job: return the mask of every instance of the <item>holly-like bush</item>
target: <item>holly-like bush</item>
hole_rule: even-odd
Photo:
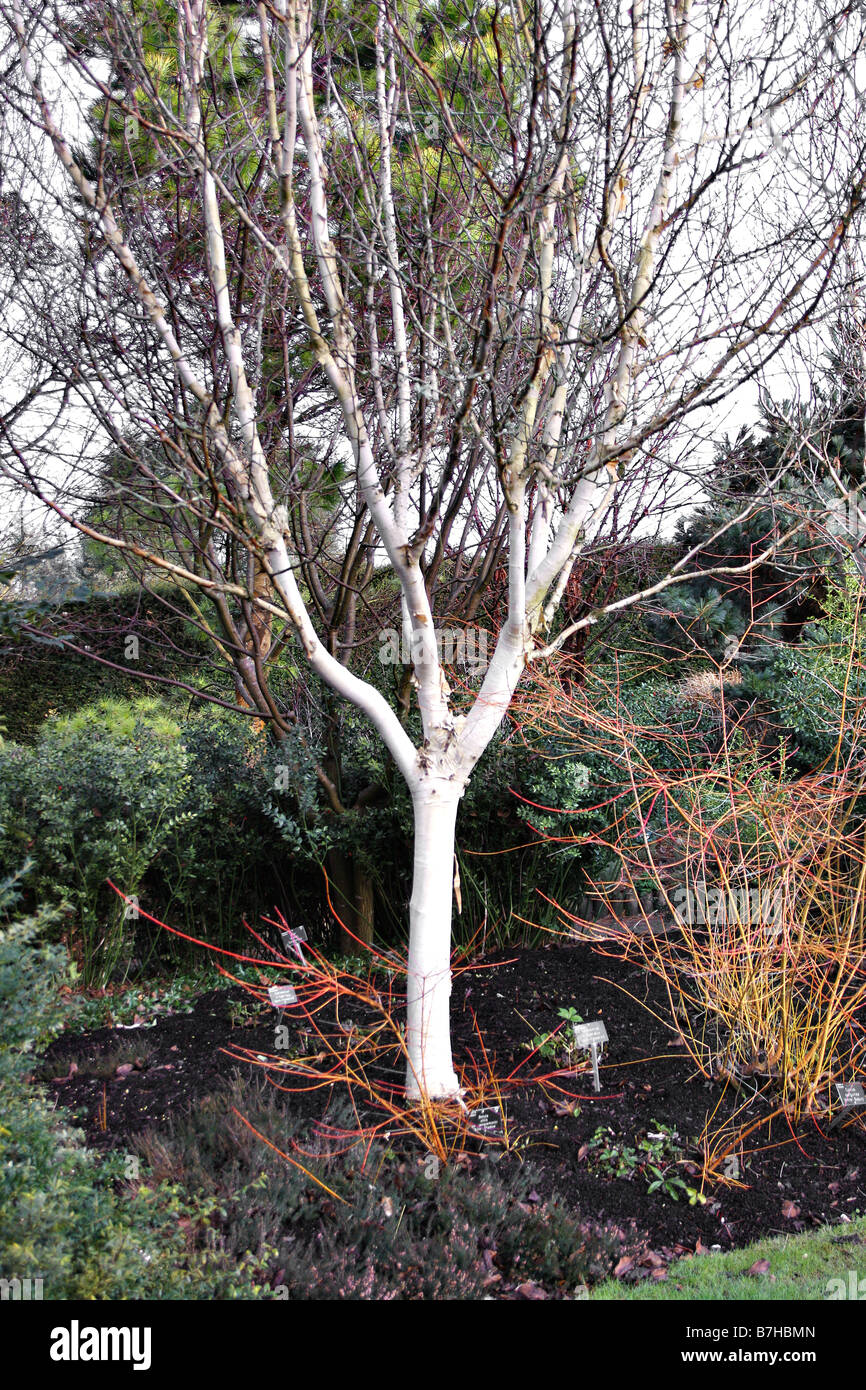
[[[155,942],[147,921],[109,887],[109,881],[153,916],[161,915],[192,935],[220,941],[242,929],[242,916],[273,907],[281,884],[273,866],[301,863],[307,875],[317,871],[316,855],[304,830],[303,801],[297,790],[297,765],[238,720],[204,710],[182,724],[158,702],[102,700],[73,714],[47,720],[32,747],[10,744],[0,746],[0,870],[10,871],[27,854],[34,862],[27,886],[35,901],[66,906],[69,944],[88,985],[105,983]]]

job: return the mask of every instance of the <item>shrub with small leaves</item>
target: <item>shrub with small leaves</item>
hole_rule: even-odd
[[[49,1300],[187,1299],[251,1297],[260,1292],[252,1257],[242,1252],[229,1258],[204,1236],[186,1237],[183,1232],[208,1232],[220,1219],[212,1204],[187,1191],[182,1184],[162,1184],[156,1188],[130,1181],[137,1161],[118,1152],[103,1160],[87,1150],[71,1116],[57,1107],[30,1078],[38,1050],[60,1029],[63,1014],[56,990],[65,965],[63,949],[40,940],[51,914],[11,919],[18,882],[8,880],[0,885],[0,1144],[0,1278],[43,1280],[42,1296]]]
[[[176,1121],[169,1136],[146,1135],[140,1142],[142,1155],[169,1181],[182,1172],[187,1189],[225,1208],[222,1238],[227,1255],[252,1251],[272,1266],[269,1283],[288,1299],[479,1299],[503,1286],[532,1281],[552,1296],[571,1296],[575,1287],[605,1277],[621,1253],[621,1236],[533,1193],[534,1174],[529,1166],[479,1157],[470,1172],[459,1165],[432,1165],[422,1156],[362,1142],[348,1148],[306,1138],[301,1119],[288,1115],[271,1093],[239,1078],[228,1095],[208,1099],[185,1119]],[[280,1147],[297,1158],[303,1169],[277,1155],[246,1127],[238,1111],[263,1135],[279,1134]],[[342,1119],[339,1105],[328,1118],[338,1130]]]

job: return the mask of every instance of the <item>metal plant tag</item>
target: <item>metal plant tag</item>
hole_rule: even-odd
[[[297,996],[293,986],[273,986],[268,989],[268,994],[271,1004],[275,1007],[280,1008],[297,1002]]]
[[[831,1121],[829,1127],[830,1131],[847,1118],[851,1110],[866,1105],[866,1096],[863,1085],[858,1082],[836,1082],[835,1086],[841,1109]]]
[[[292,941],[299,942],[306,942],[308,938],[305,928],[301,925],[281,932],[280,934],[284,944],[290,945]]]
[[[574,1024],[574,1039],[576,1048],[590,1048],[593,1044],[602,1045],[608,1042],[608,1034],[604,1022],[599,1019],[588,1023]]]
[[[598,1062],[600,1049],[608,1042],[608,1035],[604,1022],[599,1019],[588,1023],[573,1025],[575,1047],[581,1049],[590,1049],[593,1072],[593,1082],[596,1093],[601,1091]]]
[[[504,1131],[502,1110],[499,1105],[482,1105],[471,1111],[469,1117],[471,1128],[478,1133],[489,1136],[500,1137]]]
[[[300,943],[307,941],[307,934],[303,925],[280,932],[284,953],[294,955],[304,964],[306,963]]]

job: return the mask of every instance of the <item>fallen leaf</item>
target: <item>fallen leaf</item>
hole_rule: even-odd
[[[546,1292],[537,1284],[531,1281],[528,1281],[516,1287],[515,1292],[523,1298],[531,1300],[545,1300],[547,1296]]]
[[[770,1273],[770,1262],[766,1259],[762,1259],[757,1261],[746,1271],[748,1275],[753,1276],[764,1275]]]
[[[640,1263],[643,1265],[649,1265],[654,1268],[663,1266],[665,1262],[663,1257],[655,1251],[649,1251],[641,1258]]]
[[[793,1201],[786,1199],[782,1205],[782,1215],[788,1219],[794,1219],[800,1215],[800,1209]]]
[[[615,1277],[620,1277],[634,1267],[634,1259],[628,1256],[623,1256],[617,1263],[613,1272]]]
[[[134,1069],[132,1062],[119,1065],[116,1069],[116,1075],[120,1077],[127,1077]]]

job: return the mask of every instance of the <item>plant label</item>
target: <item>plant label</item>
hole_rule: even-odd
[[[297,1002],[297,996],[293,986],[273,986],[268,989],[268,994],[271,1004],[278,1009]]]
[[[471,1128],[478,1133],[489,1136],[499,1137],[504,1133],[502,1110],[499,1105],[482,1105],[469,1112],[469,1119]]]
[[[846,1118],[851,1110],[866,1105],[866,1096],[863,1085],[858,1082],[843,1082],[834,1084],[841,1107],[837,1114],[830,1123],[829,1129],[833,1129]]]
[[[841,1105],[846,1108],[858,1107],[866,1104],[866,1095],[862,1084],[857,1082],[836,1083],[835,1087]]]
[[[287,945],[293,941],[300,942],[306,942],[308,938],[305,928],[301,925],[294,928],[290,928],[280,933],[283,942]]]
[[[575,1047],[581,1049],[590,1049],[593,1072],[593,1082],[595,1093],[601,1092],[598,1062],[600,1050],[608,1040],[608,1035],[604,1022],[600,1020],[596,1020],[589,1023],[573,1025],[574,1033]]]
[[[307,941],[307,934],[303,925],[280,932],[284,952],[288,954],[294,954],[304,963],[304,958],[300,943]]]
[[[599,1019],[588,1023],[574,1024],[574,1035],[575,1047],[581,1049],[589,1048],[594,1044],[601,1046],[608,1042],[608,1034],[604,1022]]]

